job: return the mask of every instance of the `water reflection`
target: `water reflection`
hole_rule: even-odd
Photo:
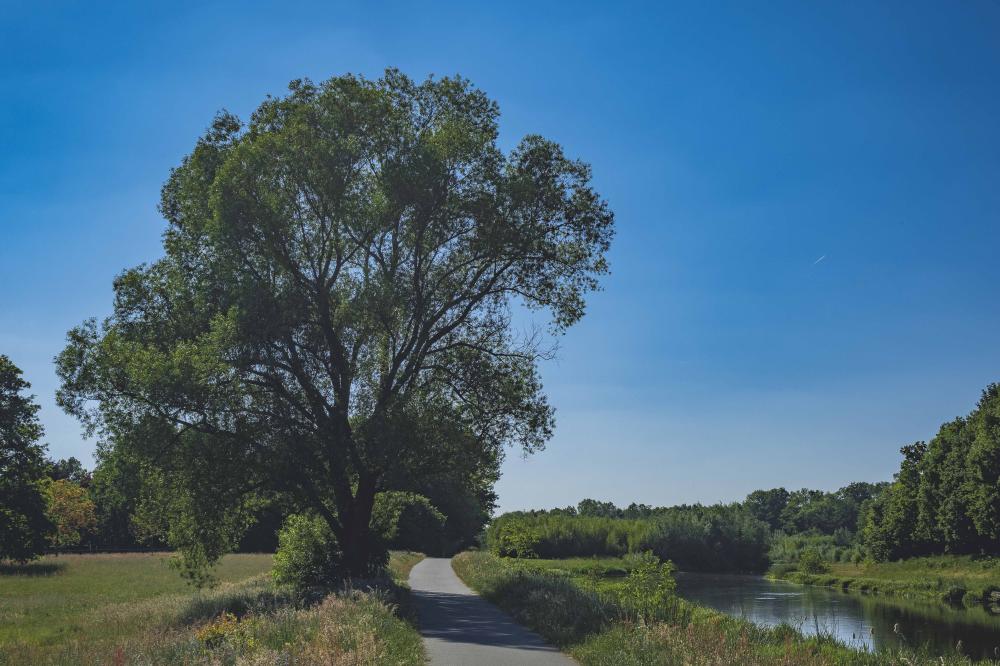
[[[992,657],[1000,651],[1000,617],[992,615],[983,608],[953,609],[942,604],[903,601],[891,598],[849,593],[827,588],[802,586],[750,576],[691,574],[678,574],[678,591],[683,597],[726,613],[768,626],[789,623],[809,635],[831,635],[848,644],[867,649],[897,648],[901,645],[926,646],[936,655],[954,654],[957,642],[961,640],[963,653],[976,658]]]

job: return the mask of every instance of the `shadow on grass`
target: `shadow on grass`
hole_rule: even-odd
[[[213,618],[225,612],[231,613],[240,618],[250,613],[265,613],[272,612],[282,607],[302,605],[299,597],[288,590],[272,588],[266,585],[259,584],[253,586],[216,590],[196,596],[188,601],[177,617],[179,623],[185,625],[193,624]]]
[[[66,565],[62,563],[40,562],[30,562],[25,564],[9,563],[0,563],[0,576],[29,576],[33,577],[42,576],[51,576],[56,574],[65,569]]]

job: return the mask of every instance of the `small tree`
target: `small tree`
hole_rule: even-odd
[[[47,516],[43,484],[46,478],[45,448],[39,442],[44,432],[37,418],[38,407],[31,397],[23,394],[31,387],[22,377],[22,373],[6,356],[0,355],[0,560],[8,559],[23,562],[36,558],[44,551],[47,536],[53,528]]]
[[[670,560],[662,562],[650,551],[628,556],[634,565],[621,588],[620,599],[624,608],[633,612],[639,620],[647,622],[662,614],[666,609],[669,602],[674,596],[676,589],[673,564]]]
[[[84,532],[93,528],[97,523],[95,511],[95,505],[84,488],[66,479],[49,482],[46,486],[47,512],[56,529],[49,536],[49,543],[57,549],[78,545]]]

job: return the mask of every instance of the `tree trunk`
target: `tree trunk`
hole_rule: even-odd
[[[383,546],[371,528],[371,519],[374,502],[375,486],[374,480],[362,479],[352,505],[344,511],[342,522],[342,534],[338,536],[343,555],[343,563],[348,574],[353,577],[368,577],[378,573],[385,564]]]

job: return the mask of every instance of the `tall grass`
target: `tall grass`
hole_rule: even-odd
[[[463,553],[453,560],[455,571],[468,585],[568,652],[584,665],[682,664],[696,666],[735,664],[750,666],[837,666],[841,665],[880,666],[956,665],[972,663],[963,656],[935,657],[914,651],[866,652],[849,648],[828,637],[805,637],[789,625],[767,628],[721,614],[674,597],[656,617],[636,617],[619,591],[626,588],[628,563],[592,562],[590,572],[586,561],[505,560],[488,553]],[[626,577],[622,577],[619,566],[625,568]]]

